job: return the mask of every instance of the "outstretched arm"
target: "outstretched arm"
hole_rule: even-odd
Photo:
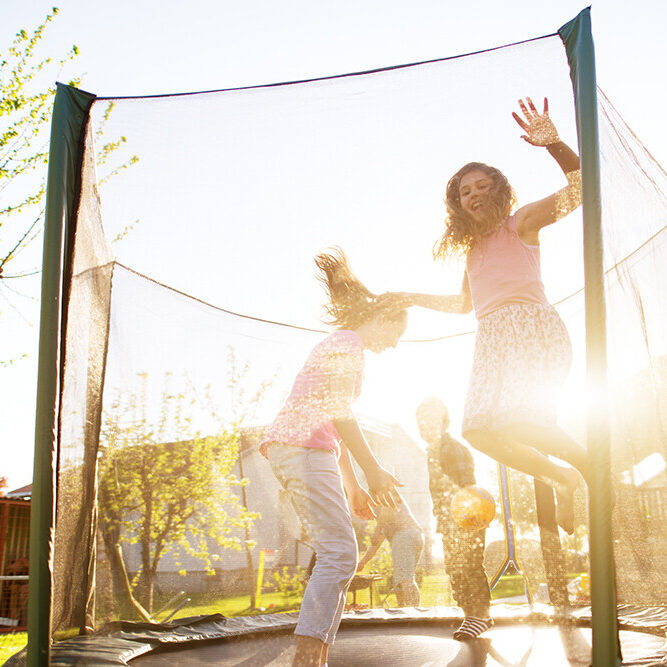
[[[525,117],[523,118],[513,111],[513,117],[525,133],[522,137],[526,142],[534,146],[545,147],[564,172],[568,185],[550,196],[522,207],[517,212],[515,218],[518,232],[523,241],[534,244],[538,242],[538,234],[540,229],[564,217],[581,204],[580,161],[576,153],[561,141],[555,126],[549,116],[547,98],[545,98],[543,112],[539,113],[530,98],[526,98],[528,106],[520,99],[518,103]]]
[[[472,309],[472,304],[467,275],[465,273],[460,293],[451,295],[436,295],[417,293],[409,293],[405,292],[397,293],[391,293],[398,303],[404,307],[417,306],[446,313],[461,314],[469,313]]]

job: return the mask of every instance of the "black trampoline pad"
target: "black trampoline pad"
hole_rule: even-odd
[[[382,666],[461,667],[522,665],[526,667],[566,666],[587,667],[590,663],[591,630],[587,628],[521,624],[496,627],[476,641],[460,642],[451,639],[455,626],[418,623],[405,623],[382,627],[372,626],[343,627],[329,653],[328,667]],[[148,654],[131,661],[130,665],[153,666],[175,665],[192,666],[215,665],[241,667],[269,666],[280,667],[291,665],[294,655],[295,641],[292,634],[261,634],[209,643],[176,651]],[[662,664],[664,638],[639,632],[621,631],[624,665],[641,664]]]

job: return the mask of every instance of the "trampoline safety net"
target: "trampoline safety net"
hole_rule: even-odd
[[[576,151],[579,144],[570,65],[559,33],[475,54],[355,74],[230,90],[136,98],[91,97],[80,144],[78,207],[67,224],[61,384],[59,398],[52,622],[54,632],[91,629],[111,620],[162,620],[178,607],[175,617],[218,612],[228,616],[252,614],[255,610],[298,610],[312,549],[288,498],[258,446],[282,407],[309,352],[334,329],[323,323],[325,296],[312,258],[333,245],[342,248],[358,278],[373,292],[458,294],[465,269],[464,258],[434,259],[433,249],[445,230],[445,187],[451,175],[474,160],[498,167],[515,190],[519,207],[538,201],[566,185],[564,175],[546,149],[525,142],[511,112],[521,113],[517,101],[531,97],[540,113],[545,96],[559,137]],[[604,94],[597,89],[612,472],[614,556],[618,604],[667,606],[666,344],[667,177]],[[378,354],[366,350],[363,389],[352,409],[378,461],[403,483],[401,493],[425,536],[425,545],[416,570],[421,606],[456,606],[443,560],[448,548],[432,514],[426,444],[417,428],[416,408],[427,397],[439,397],[450,410],[450,434],[459,441],[477,327],[475,313],[453,314],[412,307],[406,332],[396,347]],[[541,269],[546,292],[568,329],[574,360],[559,399],[558,425],[586,447],[585,322],[582,207],[540,232]],[[531,478],[512,469],[509,474],[517,558],[532,600],[557,602],[559,589],[572,604],[587,604],[588,530],[584,484],[575,495],[575,534],[553,531],[557,545],[543,551]],[[494,495],[498,513],[486,532],[485,568],[489,579],[502,567],[506,542],[496,461],[472,448],[477,484]],[[357,606],[397,606],[390,545],[386,542],[362,572],[378,577],[354,594]],[[497,599],[521,599],[525,589],[519,573],[510,568],[493,594]],[[98,129],[103,122],[109,135],[127,139],[108,164]],[[354,527],[362,555],[376,523],[355,519]]]

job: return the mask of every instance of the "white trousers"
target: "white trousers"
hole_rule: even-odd
[[[339,467],[334,454],[330,450],[315,449],[272,443],[268,448],[267,455],[274,474],[288,493],[306,534],[306,541],[317,554],[316,565],[305,590],[295,634],[314,637],[328,644],[333,643],[345,605],[347,590],[356,570],[358,556],[357,545],[348,504],[345,496]]]

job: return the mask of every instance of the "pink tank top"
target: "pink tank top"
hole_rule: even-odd
[[[467,255],[466,267],[474,309],[478,319],[506,305],[513,304],[548,304],[541,278],[539,246],[525,244],[519,237],[516,228],[515,216],[510,216],[501,225],[498,230],[485,236]]]
[[[265,435],[259,450],[265,457],[267,447],[272,441],[288,445],[330,450],[340,457],[340,437],[334,424],[335,419],[351,418],[351,404],[359,395],[362,383],[364,360],[362,341],[356,332],[349,330],[340,330],[333,333],[315,346],[295,380],[290,394],[285,404]],[[333,395],[331,389],[331,379],[340,379],[339,385],[352,388],[348,395]]]

